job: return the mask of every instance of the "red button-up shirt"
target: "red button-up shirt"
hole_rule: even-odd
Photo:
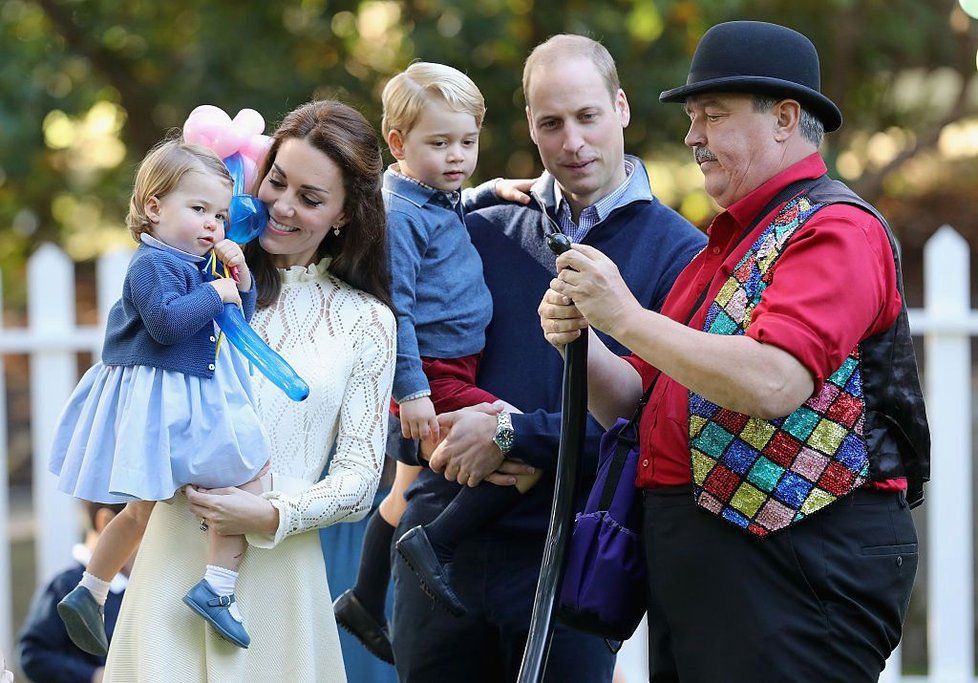
[[[881,222],[867,212],[847,204],[834,204],[821,209],[793,235],[776,265],[773,279],[753,313],[747,336],[787,351],[813,374],[816,394],[825,379],[835,371],[858,342],[891,327],[902,307],[890,245]],[[827,168],[817,152],[773,177],[715,217],[708,231],[709,242],[680,275],[664,303],[661,314],[700,330],[712,301],[737,264],[784,204],[765,215],[739,244],[737,238],[779,192],[794,181],[822,176]],[[688,426],[688,389],[664,374],[658,380],[640,422],[641,455],[636,485],[645,488],[691,483]],[[645,389],[659,371],[639,357],[626,358],[640,372]],[[906,488],[905,478],[872,484],[878,488]],[[706,298],[690,318],[690,311],[703,290],[708,287]]]

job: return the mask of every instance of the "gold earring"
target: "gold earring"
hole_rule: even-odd
[[[340,226],[338,225],[334,225],[330,227],[332,227],[334,235],[339,237],[340,233]]]

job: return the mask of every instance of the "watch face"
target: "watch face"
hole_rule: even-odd
[[[497,445],[504,453],[508,451],[513,447],[515,432],[511,429],[501,429],[496,435],[494,439]]]
[[[515,433],[512,423],[510,413],[502,412],[497,415],[497,424],[495,433],[492,440],[505,455],[513,447],[515,439]]]

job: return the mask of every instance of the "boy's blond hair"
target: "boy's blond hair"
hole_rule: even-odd
[[[126,221],[126,225],[135,241],[139,242],[141,233],[149,232],[151,223],[145,211],[145,205],[152,196],[161,199],[176,188],[187,173],[213,173],[224,179],[233,188],[233,181],[224,163],[210,150],[200,145],[184,143],[180,138],[165,139],[152,148],[143,159],[137,170]]]
[[[406,69],[392,78],[386,85],[382,94],[383,113],[382,134],[386,140],[391,130],[398,130],[402,136],[407,134],[416,123],[421,111],[426,103],[439,99],[453,111],[471,114],[475,119],[477,127],[481,128],[486,109],[484,99],[478,88],[468,76],[452,67],[436,63],[414,62]]]

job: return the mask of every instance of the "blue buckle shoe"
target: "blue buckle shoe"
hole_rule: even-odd
[[[438,559],[423,527],[418,525],[408,530],[395,544],[396,549],[419,580],[422,590],[437,604],[454,616],[461,617],[466,614],[466,609],[452,588],[447,572]]]
[[[57,611],[65,625],[67,633],[74,644],[87,653],[102,657],[106,656],[108,649],[108,642],[104,625],[104,611],[87,588],[78,585],[63,598],[57,605]]]
[[[183,598],[183,602],[213,626],[220,636],[240,648],[247,649],[250,644],[250,637],[241,623],[233,618],[228,609],[235,600],[234,595],[221,596],[214,592],[206,581],[203,579],[191,588]]]

